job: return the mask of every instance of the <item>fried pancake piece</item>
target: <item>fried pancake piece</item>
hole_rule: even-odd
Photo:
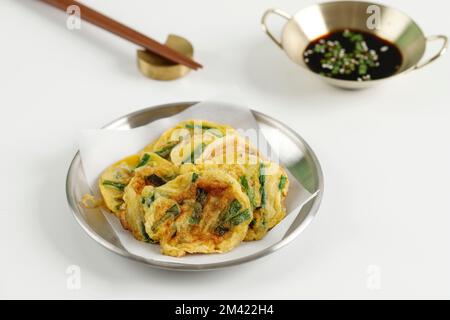
[[[260,206],[261,201],[259,179],[259,161],[255,164],[216,164],[212,163],[198,164],[184,164],[180,166],[179,171],[182,174],[193,172],[199,173],[208,170],[221,170],[233,176],[241,185],[241,189],[248,197],[251,204],[252,208],[256,208]]]
[[[234,248],[245,238],[249,224],[252,219],[251,206],[247,196],[242,192],[241,187],[237,180],[222,170],[208,170],[199,173],[195,172],[183,174],[164,185],[159,187],[145,187],[142,193],[143,197],[142,205],[145,213],[145,226],[147,233],[152,239],[160,242],[162,254],[174,256],[182,256],[188,253],[214,253],[227,252]]]
[[[236,132],[233,128],[227,125],[221,125],[213,122],[202,120],[186,120],[167,130],[155,141],[148,145],[144,150],[154,152],[166,159],[171,160],[171,153],[174,148],[183,141],[190,138],[191,140],[195,136],[200,136],[205,135],[214,137],[215,139],[223,137],[229,133]]]
[[[258,149],[253,146],[248,139],[241,136],[236,133],[231,133],[226,136],[217,139],[206,146],[200,158],[196,158],[195,164],[257,164],[261,158],[262,158]]]
[[[188,163],[192,163],[201,156],[206,146],[218,138],[214,135],[213,135],[208,131],[202,134],[196,134],[192,136],[187,137],[181,141],[171,150],[169,158],[171,162],[177,165]]]
[[[133,177],[125,188],[123,199],[125,204],[124,213],[120,218],[123,226],[130,230],[135,238],[140,241],[153,242],[151,238],[150,239],[145,231],[144,220],[144,215],[142,205],[142,198],[141,194],[144,187],[149,186],[158,187],[175,178],[178,173],[178,168],[168,161],[153,153],[144,153],[141,159],[141,166],[135,169]]]
[[[268,231],[276,225],[285,217],[286,213],[285,200],[289,186],[289,181],[286,173],[282,167],[272,162],[261,162],[259,165],[258,176],[259,174],[258,183],[259,188],[258,193],[260,198],[259,205],[255,209],[253,213],[254,217],[250,225],[244,241],[260,240],[266,235]]]
[[[222,170],[233,176],[240,183],[242,191],[248,196],[253,212],[253,219],[250,225],[245,241],[260,240],[266,235],[268,231],[280,222],[286,215],[285,201],[289,185],[287,175],[283,168],[275,163],[259,160],[259,164],[201,164],[199,165],[187,164],[180,166],[180,174],[191,172],[199,173],[208,170]]]
[[[132,177],[134,168],[140,163],[140,155],[136,154],[125,158],[113,164],[104,171],[101,175],[98,183],[99,189],[104,201],[106,208],[119,217],[123,207],[124,202],[122,198],[125,189]]]

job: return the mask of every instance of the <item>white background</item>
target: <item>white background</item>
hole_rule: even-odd
[[[0,298],[243,298],[450,298],[450,150],[449,146],[450,128],[450,55],[424,69],[393,80],[380,87],[360,92],[343,91],[329,87],[297,67],[260,31],[259,18],[267,7],[280,7],[292,13],[314,1],[235,0],[231,1],[194,0],[190,1],[84,0],[87,4],[161,41],[171,32],[191,39],[195,47],[197,60],[204,64],[204,69],[175,82],[157,82],[143,78],[135,67],[135,46],[87,24],[77,31],[66,30],[64,14],[36,0],[1,0],[0,5],[0,49],[1,166]],[[77,135],[82,128],[96,128],[122,115],[148,106],[170,102],[206,99],[232,90],[239,97],[239,101],[279,119],[299,132],[317,153],[324,170],[326,189],[318,217],[296,241],[278,252],[255,262],[224,270],[196,273],[161,271],[114,255],[91,240],[76,223],[66,204],[64,185],[66,172],[77,147]],[[382,1],[400,8],[414,18],[427,34],[450,34],[449,3],[440,0],[410,1]],[[66,270],[71,264],[81,267],[81,290],[68,290]],[[379,289],[369,286],[372,265],[381,272]]]

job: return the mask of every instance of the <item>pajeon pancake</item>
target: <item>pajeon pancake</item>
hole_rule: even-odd
[[[180,165],[186,163],[192,163],[201,156],[206,146],[218,138],[213,135],[208,131],[201,134],[196,134],[192,136],[187,137],[181,141],[172,149],[169,157],[171,162],[176,165]]]
[[[150,238],[160,242],[162,254],[174,256],[182,256],[188,253],[217,253],[230,251],[240,243],[246,235],[248,226],[252,219],[251,206],[247,196],[242,192],[240,185],[232,176],[221,170],[208,170],[198,173],[194,172],[181,175],[161,187],[145,187],[142,193],[143,198],[142,203],[145,214],[145,228]]]
[[[259,162],[256,164],[216,164],[212,163],[198,164],[184,164],[180,166],[179,171],[182,174],[193,172],[199,173],[208,170],[221,170],[229,174],[241,184],[242,191],[248,196],[252,209],[260,206],[261,200],[259,177]]]
[[[101,175],[98,183],[100,192],[104,200],[106,208],[116,215],[120,219],[122,223],[125,222],[124,217],[124,203],[123,196],[126,187],[134,175],[135,170],[149,165],[154,166],[162,165],[163,166],[172,165],[171,163],[155,154],[144,152],[144,153],[133,155],[125,158],[115,163],[106,169]]]
[[[162,253],[174,256],[182,256],[188,253],[201,253],[226,252],[234,248],[243,240],[249,241],[263,238],[267,232],[282,220],[286,213],[284,204],[289,185],[287,176],[283,168],[264,159],[259,152],[246,138],[242,137],[232,128],[205,121],[190,120],[182,122],[165,132],[161,137],[144,148],[139,154],[128,157],[108,167],[100,177],[99,184],[105,205],[119,218],[124,228],[131,231],[136,239],[153,243],[160,242]]]
[[[257,164],[261,156],[258,150],[252,145],[248,139],[233,133],[221,138],[217,139],[206,146],[200,158],[196,158],[195,164],[205,163],[226,164]]]
[[[261,161],[257,164],[205,164],[199,165],[185,164],[180,167],[180,174],[191,172],[199,173],[208,170],[222,170],[233,176],[241,185],[242,191],[248,196],[253,212],[253,219],[251,223],[245,240],[248,241],[262,239],[268,231],[280,222],[286,216],[285,201],[289,185],[289,181],[285,172],[280,166],[274,163]]]
[[[258,175],[259,175],[258,184],[259,188],[258,192],[260,200],[259,203],[253,212],[254,217],[249,227],[248,233],[245,238],[246,241],[259,240],[263,238],[269,230],[279,223],[286,216],[285,200],[289,186],[289,183],[287,175],[283,169],[277,164],[270,162],[261,162],[259,165]]]
[[[124,209],[124,214],[120,216],[122,225],[132,232],[134,237],[138,240],[143,241],[152,242],[145,231],[144,220],[144,214],[142,206],[142,199],[141,194],[144,187],[149,186],[158,187],[175,178],[178,173],[178,168],[168,161],[160,157],[154,153],[147,153],[148,157],[148,162],[144,165],[136,169],[133,177],[125,188],[123,199],[125,204]]]
[[[141,157],[137,154],[125,158],[115,163],[106,169],[101,175],[99,181],[99,188],[106,207],[113,213],[118,216],[123,209],[124,202],[122,198],[126,186],[127,186],[133,175],[133,171],[140,162]]]
[[[175,148],[179,143],[188,138],[191,138],[195,135],[202,135],[206,133],[216,138],[219,138],[236,131],[232,127],[202,120],[187,120],[180,123],[164,132],[160,137],[160,138],[148,145],[144,150],[154,152],[166,159],[171,160],[170,156],[173,148]]]

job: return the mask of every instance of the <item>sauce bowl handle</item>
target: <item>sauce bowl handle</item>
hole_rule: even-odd
[[[443,44],[440,50],[432,57],[423,62],[419,62],[415,65],[414,70],[420,69],[441,57],[446,52],[448,45],[448,40],[447,36],[443,35],[434,35],[432,36],[428,36],[426,39],[427,42],[442,40]]]
[[[290,15],[283,11],[279,9],[276,9],[272,8],[267,10],[266,10],[261,19],[261,25],[263,30],[276,45],[283,49],[281,41],[278,40],[269,30],[267,24],[267,19],[269,15],[274,14],[286,19],[286,20],[290,20],[292,18],[291,15]]]

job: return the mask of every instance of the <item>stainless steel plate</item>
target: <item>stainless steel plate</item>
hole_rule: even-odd
[[[323,189],[323,177],[320,165],[312,150],[302,138],[291,129],[273,118],[256,111],[252,111],[263,133],[276,128],[280,133],[277,141],[280,145],[280,160],[303,185],[312,193],[317,192],[317,196],[304,205],[294,222],[282,240],[274,245],[259,252],[245,257],[220,263],[208,263],[200,265],[193,265],[186,263],[174,263],[156,261],[135,255],[127,251],[122,245],[101,211],[97,209],[87,209],[80,205],[81,197],[90,191],[83,169],[79,152],[75,155],[68,172],[66,183],[67,198],[71,209],[77,221],[90,237],[106,248],[122,256],[136,260],[158,268],[182,270],[210,270],[239,264],[257,259],[275,251],[294,240],[312,220],[318,210],[321,201]],[[127,129],[139,127],[161,118],[172,116],[184,110],[196,102],[182,102],[147,108],[124,116],[108,124],[103,128],[114,129]]]

